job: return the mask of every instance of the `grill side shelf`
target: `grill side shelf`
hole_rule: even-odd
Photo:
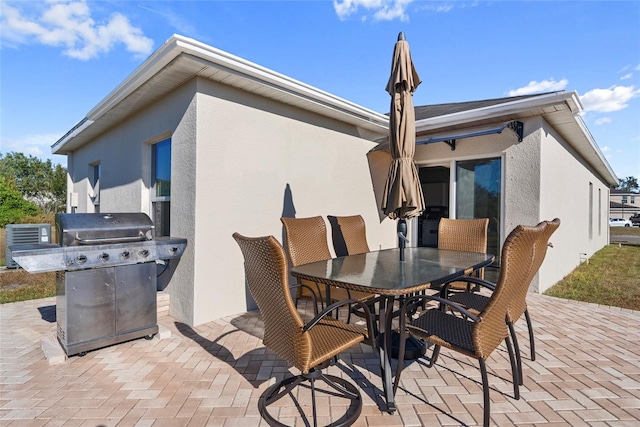
[[[30,245],[13,245],[10,247],[14,261],[25,270],[30,273],[38,273],[65,270],[64,255],[60,246],[56,244],[32,244]]]
[[[162,239],[122,244],[113,244],[82,246],[59,246],[54,244],[48,245],[16,245],[11,247],[14,260],[24,269],[30,273],[38,273],[54,271],[70,271],[93,268],[126,265],[181,257],[186,247],[187,239],[175,238],[164,238]]]

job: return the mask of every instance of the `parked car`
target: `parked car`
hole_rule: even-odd
[[[633,226],[640,226],[640,213],[637,213],[630,217],[630,220]]]
[[[633,223],[629,220],[622,218],[611,218],[610,217],[609,222],[610,227],[631,227]]]

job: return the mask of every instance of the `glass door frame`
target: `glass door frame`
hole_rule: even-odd
[[[445,159],[438,161],[427,161],[416,163],[416,168],[441,166],[447,164],[449,168],[449,214],[450,218],[456,218],[457,210],[456,196],[457,188],[457,176],[456,178],[457,163],[461,162],[496,158],[500,158],[500,172],[501,176],[500,189],[500,223],[498,226],[498,254],[494,254],[496,258],[493,265],[499,266],[500,262],[500,255],[505,237],[504,229],[505,225],[505,191],[506,187],[505,182],[505,171],[506,158],[505,153],[492,153],[490,154],[475,156],[466,156],[457,158]],[[411,240],[417,244],[419,230],[417,216],[410,221],[411,233]]]

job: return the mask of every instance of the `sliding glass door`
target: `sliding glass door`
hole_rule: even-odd
[[[499,262],[500,235],[501,223],[501,158],[489,158],[456,162],[456,218],[462,219],[489,218],[488,241],[487,251],[496,256],[496,262]]]

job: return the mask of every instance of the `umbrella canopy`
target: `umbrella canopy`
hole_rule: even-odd
[[[424,199],[417,170],[414,163],[415,141],[415,112],[412,98],[413,93],[421,82],[413,64],[408,43],[404,38],[404,34],[400,33],[394,48],[391,73],[386,89],[391,94],[389,136],[389,147],[392,159],[382,201],[382,210],[389,217],[393,219],[407,219],[420,215],[424,209]]]

